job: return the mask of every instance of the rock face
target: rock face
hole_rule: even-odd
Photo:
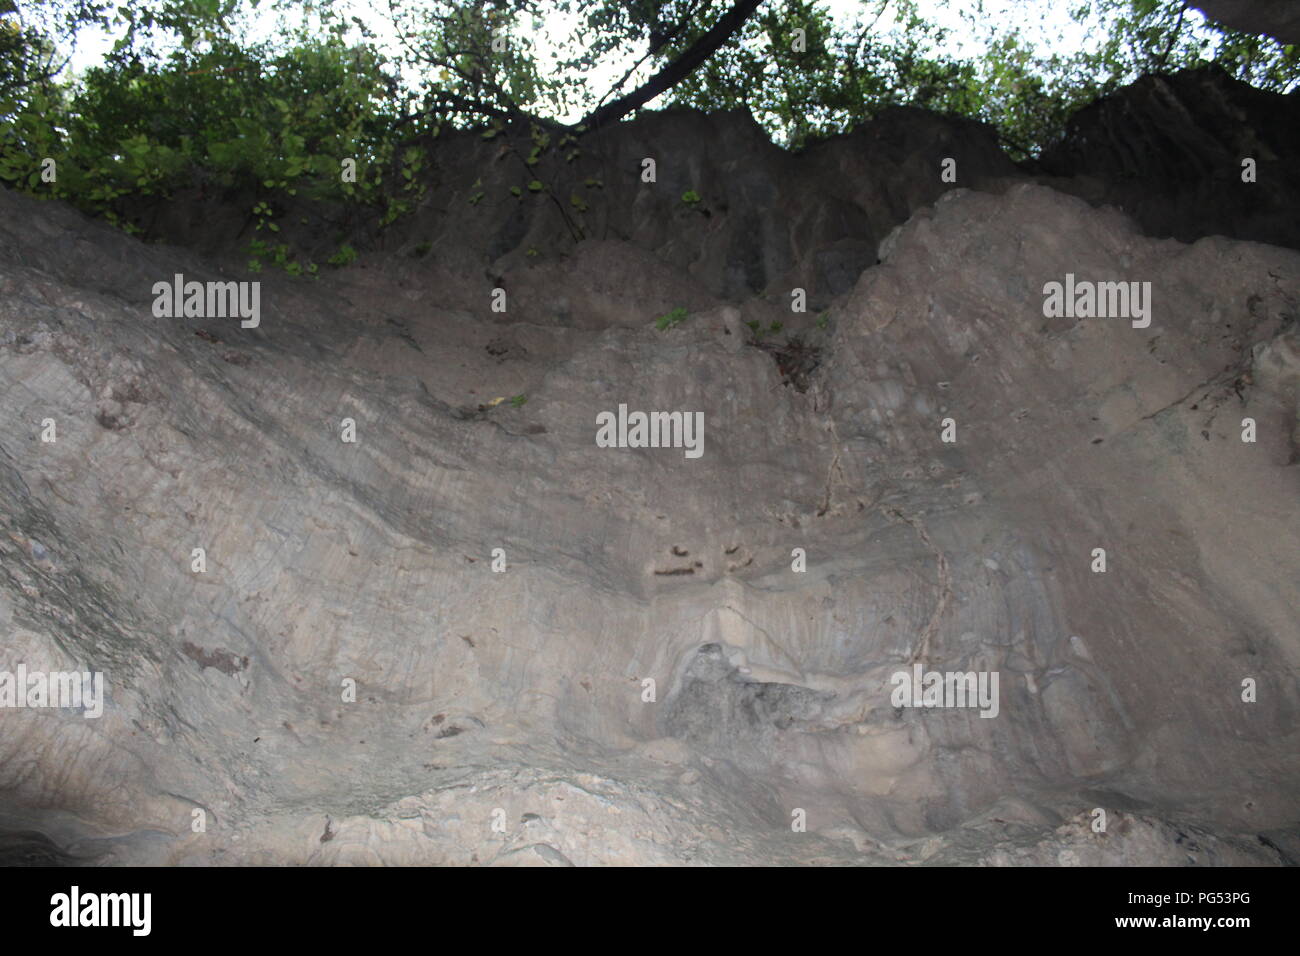
[[[1298,422],[1300,253],[1212,236],[1189,244],[1145,237],[1123,214],[1030,182],[975,146],[959,155],[956,186],[939,181],[940,160],[965,147],[925,126],[869,129],[795,158],[745,142],[731,120],[668,115],[625,125],[579,245],[557,253],[563,221],[499,196],[472,206],[449,174],[388,248],[315,282],[223,274],[232,250],[139,244],[66,209],[0,191],[0,670],[103,672],[103,716],[40,707],[0,709],[0,851],[13,858],[179,863],[587,865],[617,863],[1282,863],[1300,855]],[[261,279],[259,327],[230,318],[155,317],[153,285],[186,280]],[[688,447],[600,447],[597,422],[629,411],[703,413],[701,455]],[[983,706],[903,707],[896,695],[915,669],[998,679]],[[1128,315],[1046,314],[1048,283],[1137,282]],[[790,289],[803,282],[812,311],[790,313]],[[640,181],[639,158],[658,154],[658,182]]]
[[[425,151],[428,180],[412,214],[379,231],[305,202],[283,211],[280,233],[321,263],[345,240],[371,251],[413,261],[423,282],[432,275],[457,308],[482,308],[479,278],[518,294],[513,313],[544,324],[605,326],[632,312],[716,303],[720,298],[777,300],[788,313],[790,288],[803,287],[817,311],[851,288],[864,267],[875,264],[877,246],[889,231],[951,187],[939,179],[941,159],[954,159],[959,183],[994,190],[1023,175],[1002,153],[989,127],[967,120],[897,107],[854,132],[792,155],[776,147],[748,114],[674,110],[649,114],[562,146],[558,131],[536,165],[526,165],[535,140],[519,127],[487,140],[477,131],[454,132],[417,145]],[[228,255],[248,239],[243,198],[197,207],[188,193],[174,202],[145,206],[135,218],[148,235],[242,265],[249,257]],[[573,283],[562,260],[574,251],[575,237],[581,237]],[[590,288],[606,300],[576,302]],[[669,302],[669,290],[690,300]]]
[[[426,163],[412,213],[383,229],[304,200],[280,210],[281,234],[314,261],[324,264],[346,242],[373,255],[409,261],[417,283],[437,285],[442,304],[465,310],[482,309],[481,281],[510,290],[515,318],[537,323],[599,327],[682,306],[697,310],[729,301],[771,304],[788,314],[791,288],[804,288],[814,314],[851,289],[862,270],[876,263],[878,246],[889,232],[955,185],[1000,193],[1016,182],[1033,181],[1127,213],[1147,235],[1189,242],[1214,234],[1300,249],[1300,188],[1292,171],[1300,165],[1300,92],[1284,95],[1253,89],[1213,67],[1142,79],[1075,113],[1060,143],[1019,168],[1000,151],[992,129],[965,119],[903,108],[888,110],[850,134],[819,142],[794,155],[775,148],[748,115],[674,110],[646,115],[561,147],[557,130],[536,165],[526,165],[535,140],[518,127],[486,140],[475,130],[414,143]],[[147,236],[194,250],[230,268],[244,268],[252,222],[245,211],[260,197],[193,192],[143,205],[133,218]],[[654,161],[654,183],[643,182],[649,159]],[[1252,160],[1251,182],[1243,181],[1245,159]],[[949,160],[955,181],[941,178]]]
[[[1251,33],[1268,34],[1285,43],[1300,43],[1300,8],[1291,0],[1198,0],[1193,4],[1208,16],[1236,30]]]
[[[1300,94],[1281,95],[1255,89],[1212,67],[1166,75],[1149,75],[1074,114],[1062,142],[1046,151],[1036,169],[1050,175],[1040,181],[1079,196],[1096,205],[1114,205],[1133,217],[1146,234],[1189,242],[1211,233],[1300,249],[1300,186],[1293,172],[1300,162]]]

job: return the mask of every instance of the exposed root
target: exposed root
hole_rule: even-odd
[[[921,540],[933,553],[936,559],[940,593],[935,607],[912,654],[908,660],[908,665],[920,661],[924,667],[928,665],[930,647],[933,639],[937,634],[940,622],[952,597],[951,579],[947,559],[943,552],[934,545],[922,521],[917,517],[909,516],[896,509],[882,507],[882,511],[887,517],[905,522],[914,529]]]

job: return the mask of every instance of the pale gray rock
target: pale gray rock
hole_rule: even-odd
[[[66,209],[0,191],[0,669],[104,671],[104,716],[35,709],[0,710],[0,854],[89,856],[106,863],[371,865],[432,863],[518,865],[790,863],[1276,864],[1295,852],[1300,809],[1296,331],[1300,253],[1248,242],[1148,240],[1120,215],[1041,186],[1001,184],[999,193],[949,190],[866,253],[799,333],[820,351],[800,390],[782,381],[792,361],[789,332],[739,338],[788,314],[727,276],[726,255],[703,241],[679,261],[671,242],[594,241],[510,291],[511,312],[488,315],[484,282],[435,255],[427,272],[379,259],[312,283],[262,275],[263,324],[152,316],[150,286],[179,272],[203,281],[223,274],[196,253],[135,243]],[[891,676],[915,660],[934,670],[998,672],[1000,712],[893,707]],[[1151,282],[1152,320],[1044,317],[1043,285],[1066,276]],[[704,451],[597,448],[596,415],[619,408],[704,412]],[[760,204],[780,169],[738,183]],[[659,331],[658,310],[682,304],[689,317]],[[1258,442],[1241,442],[1242,418],[1257,421]],[[769,278],[810,258],[765,263]],[[357,443],[340,441],[342,419],[356,421]],[[1091,572],[1094,547],[1107,550],[1106,573]],[[57,442],[40,441],[45,418],[57,422]]]

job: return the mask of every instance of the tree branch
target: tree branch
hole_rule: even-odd
[[[679,57],[629,94],[596,109],[579,124],[590,130],[613,123],[675,86],[701,65],[744,24],[764,0],[738,0],[720,20]]]
[[[1178,18],[1169,39],[1168,44],[1163,52],[1159,57],[1157,62],[1160,70],[1164,71],[1169,57],[1178,38],[1187,10],[1187,5],[1185,2],[1179,12]]]

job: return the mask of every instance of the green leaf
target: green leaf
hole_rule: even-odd
[[[683,307],[676,307],[669,312],[661,316],[657,319],[655,324],[657,330],[662,331],[673,327],[679,324],[687,318],[688,314],[687,310]]]

